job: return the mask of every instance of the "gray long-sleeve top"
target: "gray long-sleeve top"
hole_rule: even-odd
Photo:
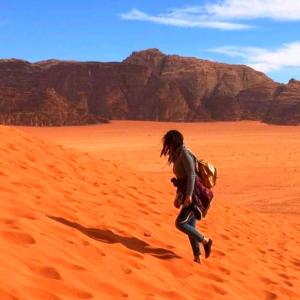
[[[182,178],[187,176],[187,194],[188,196],[192,195],[194,188],[196,174],[195,171],[195,158],[188,150],[184,143],[183,145],[176,150],[174,155],[173,168],[173,173],[175,174],[176,178]]]

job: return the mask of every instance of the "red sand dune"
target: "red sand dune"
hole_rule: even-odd
[[[254,122],[187,124],[143,122],[115,121],[110,124],[95,126],[55,128],[16,128],[0,126],[1,151],[0,170],[0,236],[1,261],[0,299],[224,299],[300,299],[300,241],[299,237],[300,189],[300,127],[271,126]],[[200,265],[193,263],[190,246],[186,237],[175,229],[174,222],[177,211],[172,205],[174,189],[169,182],[172,174],[164,159],[159,158],[160,140],[163,133],[170,128],[177,128],[184,133],[187,143],[195,153],[213,162],[219,169],[220,174],[213,205],[206,219],[198,223],[198,227],[215,241],[211,257]]]

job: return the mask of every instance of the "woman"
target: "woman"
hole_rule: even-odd
[[[186,180],[186,190],[181,201],[179,196],[174,199],[174,207],[179,208],[182,204],[182,207],[176,219],[175,225],[178,229],[187,234],[191,245],[194,257],[194,261],[201,264],[199,243],[203,243],[206,259],[210,256],[212,244],[212,240],[201,234],[196,228],[196,218],[192,208],[193,206],[192,199],[195,183],[196,176],[195,169],[195,162],[194,158],[185,145],[183,136],[178,130],[170,130],[162,138],[163,147],[160,156],[167,156],[169,164],[173,163],[173,171],[178,181]]]

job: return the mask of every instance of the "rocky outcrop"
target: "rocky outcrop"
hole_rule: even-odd
[[[296,125],[300,125],[300,81],[295,80],[291,78],[287,85],[281,85],[277,88],[276,93],[274,99],[271,103],[268,113],[264,116],[263,120],[268,123],[279,124]]]
[[[182,57],[175,55],[165,55],[156,49],[150,49],[145,51],[135,52],[123,62],[134,65],[147,66],[152,72],[152,76],[156,76],[162,83],[162,87],[168,86],[172,86],[172,91],[176,91],[176,110],[183,120],[191,121],[214,120],[237,120],[241,119],[243,114],[237,96],[241,91],[261,85],[262,87],[272,85],[277,86],[273,81],[262,73],[256,71],[246,66],[238,65],[231,65],[219,63],[188,57]],[[166,107],[173,107],[174,96],[164,88],[163,94],[165,103],[167,99]],[[169,119],[167,114],[162,111],[161,113],[165,118]],[[257,116],[256,119],[261,119]]]
[[[286,86],[275,82],[263,74],[243,65],[231,65],[193,58],[174,55],[165,55],[157,49],[149,49],[144,51],[134,52],[121,63],[80,62],[51,60],[34,63],[18,60],[0,60],[0,123],[31,125],[41,126],[86,124],[104,122],[110,119],[128,119],[174,121],[198,121],[251,119],[280,124],[298,124],[300,120],[299,115],[300,90],[298,81],[292,80]]]

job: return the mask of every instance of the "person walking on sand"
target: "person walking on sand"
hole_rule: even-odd
[[[184,180],[186,183],[186,191],[182,198],[175,196],[174,205],[177,209],[182,205],[181,209],[176,219],[175,224],[176,228],[188,235],[189,240],[191,245],[194,257],[194,261],[201,264],[201,259],[200,257],[201,253],[199,245],[200,243],[203,245],[206,259],[210,256],[212,245],[212,240],[206,237],[196,229],[196,222],[197,220],[194,213],[192,200],[195,184],[196,175],[195,168],[195,161],[193,155],[188,150],[188,149],[184,143],[183,135],[177,130],[170,130],[163,136],[162,141],[163,145],[160,156],[167,156],[169,164],[173,163],[173,172],[177,180]]]

